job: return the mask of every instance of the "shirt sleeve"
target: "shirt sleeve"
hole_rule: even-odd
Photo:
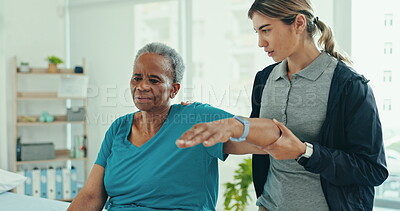
[[[233,117],[233,115],[227,112],[217,108],[213,107],[208,104],[196,104],[195,110],[197,115],[199,115],[202,122],[209,122]],[[225,161],[228,156],[228,154],[224,154],[223,151],[223,143],[219,143],[215,145],[210,147],[205,147],[208,154],[212,157],[218,158],[219,159],[223,161]]]
[[[97,157],[95,164],[97,164],[104,167],[105,168],[107,164],[107,160],[112,150],[112,144],[116,134],[116,132],[118,128],[118,120],[117,120],[115,121],[114,121],[107,131],[104,138]]]
[[[302,164],[308,171],[319,174],[333,185],[370,185],[377,186],[381,184],[388,176],[383,145],[381,125],[374,97],[370,86],[360,80],[352,80],[347,85],[346,94],[340,107],[346,108],[344,112],[339,114],[330,120],[329,128],[325,130],[322,136],[325,140],[338,143],[335,148],[324,146],[318,143],[314,143],[314,152],[308,161]]]
[[[217,143],[216,145],[209,147],[205,147],[208,154],[212,157],[214,157],[220,159],[221,161],[225,161],[227,158],[229,154],[227,154],[223,153],[223,143]]]

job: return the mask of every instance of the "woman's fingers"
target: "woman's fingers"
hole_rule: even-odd
[[[273,121],[275,124],[281,131],[283,133],[287,132],[287,128],[280,122],[275,119],[273,119]]]
[[[208,133],[207,130],[207,123],[202,123],[194,126],[183,134],[176,142],[176,145],[181,148],[186,148],[194,146],[198,144],[202,143],[203,138],[208,138],[206,137]]]
[[[224,136],[222,132],[218,132],[214,133],[208,137],[208,138],[204,140],[203,145],[207,147],[209,147],[221,142],[225,142],[228,141],[229,137]]]
[[[273,121],[277,127],[281,130],[282,133],[281,136],[288,135],[293,135],[293,134],[284,124],[280,122],[275,119],[273,119]]]
[[[176,142],[176,145],[181,148],[186,148],[194,146],[198,144],[203,143],[203,145],[208,147],[220,142],[226,142],[229,138],[229,134],[226,138],[224,132],[214,123],[202,123],[194,126],[183,134]]]
[[[197,134],[193,136],[189,141],[191,141],[197,144],[202,143],[203,143],[207,140],[208,140],[211,135],[212,137],[212,131],[211,131],[208,129],[202,129],[204,130],[199,130],[194,133]]]
[[[273,157],[278,160],[282,160],[293,159],[297,158],[299,155],[300,149],[299,145],[301,146],[305,145],[290,131],[292,130],[289,129],[283,124],[274,119],[273,120],[273,121],[281,131],[282,133],[281,135],[276,142],[263,148],[266,151]]]
[[[191,104],[194,102],[185,101],[181,101],[181,105],[185,105],[186,106]]]

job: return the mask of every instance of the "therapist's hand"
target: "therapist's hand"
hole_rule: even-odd
[[[277,160],[281,160],[296,159],[302,154],[304,153],[306,149],[306,145],[289,130],[286,126],[274,119],[273,121],[277,127],[281,130],[281,135],[276,142],[273,143],[263,148],[264,152],[265,151]]]
[[[181,101],[181,103],[179,104],[186,106],[191,104],[194,102],[185,101]]]

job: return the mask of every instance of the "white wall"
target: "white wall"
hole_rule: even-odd
[[[88,114],[89,160],[90,165],[94,163],[101,143],[105,133],[112,122],[118,117],[136,110],[131,99],[129,88],[129,84],[132,71],[132,67],[134,56],[137,50],[133,44],[133,8],[129,2],[127,3],[106,4],[83,6],[72,6],[70,10],[71,36],[71,62],[78,61],[83,57],[87,58],[86,68],[89,79],[89,85],[91,89],[88,96]],[[79,1],[71,1],[71,5],[76,5],[74,3]]]
[[[3,118],[0,118],[0,169],[6,169],[8,168],[7,164],[8,160],[7,153],[7,137],[6,108],[6,82],[4,48],[5,41],[4,36],[5,30],[3,26],[4,24],[4,0],[0,0],[0,116]]]
[[[62,58],[66,57],[65,48],[65,35],[64,0],[44,0],[40,1],[18,0],[1,0],[0,5],[0,56],[0,94],[2,97],[0,100],[0,161],[1,168],[11,169],[10,158],[15,156],[15,148],[12,141],[14,133],[12,111],[13,107],[12,83],[13,57],[17,56],[19,61],[28,61],[31,66],[40,67],[44,67],[48,64],[44,59],[49,55],[57,55]]]

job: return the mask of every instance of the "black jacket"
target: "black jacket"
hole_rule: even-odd
[[[383,145],[381,124],[372,90],[363,76],[356,73],[342,62],[338,62],[331,83],[329,94],[326,117],[319,134],[320,142],[314,144],[314,153],[308,161],[302,164],[307,171],[319,174],[323,192],[330,210],[338,211],[343,210],[372,210],[374,197],[374,187],[383,183],[388,176]],[[261,196],[266,180],[270,163],[268,155],[253,155],[253,179],[256,191],[257,197]],[[272,70],[277,64],[274,64],[257,73],[253,86],[252,97],[252,109],[251,118],[257,118],[260,114],[261,96],[268,77]]]

